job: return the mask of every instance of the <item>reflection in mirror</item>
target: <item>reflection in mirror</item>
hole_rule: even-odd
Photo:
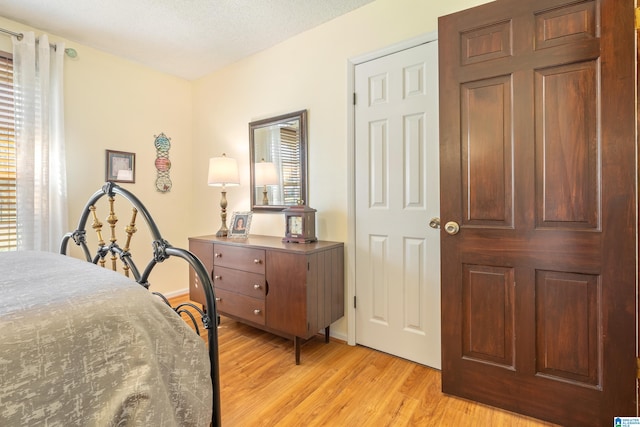
[[[307,141],[306,128],[306,110],[292,113],[249,123],[251,174],[251,203],[253,211],[280,211],[289,206],[297,205],[298,200],[306,200],[306,145]]]

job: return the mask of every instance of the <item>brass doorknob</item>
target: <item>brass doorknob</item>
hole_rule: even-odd
[[[440,227],[440,219],[439,217],[435,217],[431,219],[429,223],[429,226],[434,229],[439,229]]]
[[[453,235],[457,234],[459,232],[460,228],[458,223],[453,221],[450,221],[445,224],[445,230],[448,234]]]

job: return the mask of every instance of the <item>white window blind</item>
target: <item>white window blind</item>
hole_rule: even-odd
[[[284,205],[296,205],[297,201],[301,199],[301,185],[302,173],[300,163],[301,153],[299,139],[299,134],[298,129],[280,128],[280,148],[283,176]]]
[[[16,152],[14,106],[13,77],[13,64],[11,54],[0,52],[0,251],[16,250]]]

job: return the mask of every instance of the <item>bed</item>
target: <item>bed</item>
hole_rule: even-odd
[[[217,343],[215,300],[210,278],[200,260],[188,251],[174,247],[162,238],[148,211],[134,195],[110,181],[91,197],[81,215],[78,228],[63,237],[60,254],[24,251],[0,253],[0,426],[195,426],[220,425],[219,381]],[[165,298],[151,291],[149,277],[155,266],[172,258],[185,260],[198,276],[207,300],[206,311],[190,304],[171,307]],[[140,270],[129,249],[137,214],[143,217],[153,237],[151,259]],[[126,241],[122,247],[117,243],[114,205],[116,196],[121,196],[133,206],[133,220],[125,227]],[[95,212],[96,202],[103,197],[108,197],[110,209],[107,221],[112,234],[106,243],[102,238],[102,226]],[[87,243],[85,227],[90,217],[95,220],[91,225],[101,243],[93,254]],[[194,312],[207,331],[207,344],[186,321],[196,320]],[[84,253],[84,259],[67,256],[68,248],[74,244]],[[110,268],[117,263],[123,267],[117,272]]]

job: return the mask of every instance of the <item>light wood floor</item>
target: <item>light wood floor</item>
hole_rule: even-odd
[[[271,426],[455,426],[529,427],[554,425],[465,400],[444,395],[441,391],[440,371],[361,346],[350,346],[336,340],[326,343],[321,335],[302,344],[301,365],[295,366],[293,342],[222,317],[219,329],[219,345],[222,423],[224,427]],[[176,298],[171,302],[177,302],[185,298]]]

